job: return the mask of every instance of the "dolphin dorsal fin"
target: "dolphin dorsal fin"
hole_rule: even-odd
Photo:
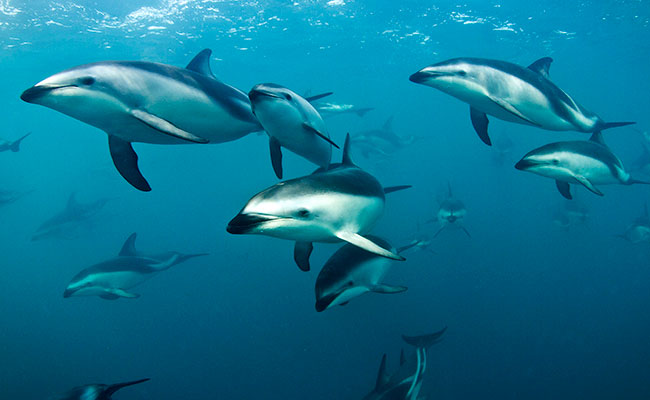
[[[78,203],[76,199],[76,192],[72,192],[69,197],[66,206],[66,210],[73,212],[78,208]]]
[[[342,157],[342,164],[346,166],[353,166],[355,165],[352,160],[350,156],[350,135],[351,134],[347,133],[344,145]]]
[[[602,133],[601,131],[597,131],[593,133],[589,140],[602,145],[605,146],[607,146],[606,145],[603,138]]]
[[[203,75],[216,79],[210,68],[210,57],[213,52],[209,49],[204,49],[195,56],[185,68]]]
[[[379,369],[375,388],[378,389],[385,385],[388,382],[389,378],[386,372],[386,354],[383,354]]]
[[[391,115],[386,121],[383,126],[382,129],[383,131],[387,131],[392,132],[393,130],[393,116]]]
[[[137,255],[137,251],[135,246],[135,242],[137,237],[137,233],[134,232],[127,238],[122,247],[120,253],[119,251],[119,256],[135,256]]]
[[[529,69],[536,72],[540,74],[546,78],[549,78],[549,72],[550,66],[553,61],[552,57],[543,57],[528,66]]]

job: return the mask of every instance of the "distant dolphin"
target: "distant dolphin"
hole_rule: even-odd
[[[445,228],[456,227],[462,230],[468,237],[472,236],[462,224],[462,221],[467,213],[464,203],[453,195],[451,186],[448,182],[448,194],[446,198],[440,202],[439,208],[436,219],[431,220],[440,222],[441,226],[434,236],[435,239]]]
[[[79,203],[76,198],[76,194],[72,193],[69,198],[65,208],[61,211],[41,224],[32,237],[32,241],[48,238],[57,237],[64,237],[69,234],[78,227],[80,223],[87,221],[100,212],[108,201],[107,197],[88,203]]]
[[[624,233],[616,235],[615,236],[622,238],[633,244],[650,243],[650,217],[648,213],[648,208],[646,203],[644,206],[644,214],[641,216],[635,219],[633,223],[627,227]]]
[[[151,380],[148,378],[147,378],[134,381],[108,385],[104,384],[89,384],[74,388],[62,395],[56,398],[56,400],[110,400],[115,392],[125,387],[142,383]]]
[[[272,165],[277,177],[281,179],[283,175],[281,147],[284,147],[321,167],[328,168],[331,158],[332,146],[339,147],[331,140],[324,122],[318,112],[308,101],[289,89],[275,84],[268,83],[255,85],[249,93],[253,112],[269,136],[269,142]]]
[[[175,252],[171,252],[154,255],[144,256],[135,249],[135,234],[132,234],[125,242],[118,256],[85,269],[74,276],[62,295],[66,298],[73,296],[98,296],[104,299],[113,300],[120,298],[136,298],[140,295],[129,292],[128,290],[146,281],[158,273],[166,270],[175,265],[194,257],[202,256],[207,254],[196,254],[186,255]]]
[[[569,130],[592,133],[611,128],[633,124],[635,122],[605,122],[595,114],[581,106],[562,90],[549,80],[549,68],[553,60],[548,56],[536,61],[527,68],[504,61],[476,58],[456,58],[428,66],[410,76],[411,81],[438,89],[469,104],[471,120],[474,128],[483,142],[490,145],[487,114],[506,121],[539,127],[546,130],[561,131]]]
[[[401,352],[400,359],[400,365],[398,370],[392,374],[386,373],[386,354],[383,355],[379,370],[375,387],[370,393],[363,398],[365,400],[414,400],[423,399],[420,394],[423,378],[427,365],[427,349],[434,344],[439,342],[446,329],[446,327],[441,330],[432,334],[417,336],[402,336],[404,341],[417,348],[414,356],[408,359]]]
[[[614,184],[630,185],[635,184],[647,184],[648,182],[633,179],[623,166],[621,160],[605,145],[601,132],[595,132],[589,141],[571,141],[551,143],[531,151],[527,154],[515,165],[516,169],[530,172],[553,179],[555,179],[558,190],[566,199],[572,199],[569,184],[580,184],[597,195],[603,196],[603,193],[595,185]]]
[[[14,141],[6,141],[0,140],[0,152],[10,151],[14,152],[18,152],[20,149],[20,145],[23,140],[31,134],[31,132],[26,134],[20,138]]]
[[[338,305],[345,305],[352,299],[368,292],[383,293],[398,293],[408,290],[402,286],[392,286],[383,283],[383,279],[389,270],[392,263],[390,259],[376,255],[351,244],[346,244],[340,248],[329,258],[317,277],[315,286],[316,300],[316,310],[320,312]],[[397,249],[393,248],[388,242],[376,236],[367,235],[367,238],[383,248],[387,249],[396,254],[400,254],[404,251],[417,245],[418,241]]]
[[[24,195],[24,193],[19,193],[11,191],[3,190],[0,189],[0,206],[4,206],[12,203],[16,201]]]
[[[210,70],[209,61],[211,51],[205,48],[184,68],[150,62],[132,61],[108,61],[82,65],[51,76],[23,92],[21,99],[30,103],[40,104],[58,111],[105,131],[108,135],[110,152],[117,170],[132,185],[142,191],[152,190],[138,168],[138,158],[132,147],[131,142],[162,144],[217,143],[235,140],[262,128],[252,113],[248,98],[243,92],[216,79]]]
[[[386,121],[382,127],[357,133],[351,138],[355,149],[359,148],[363,156],[367,158],[373,156],[389,156],[395,153],[395,152],[408,146],[420,139],[412,135],[408,137],[402,137],[396,134],[393,129],[393,117],[391,116]]]
[[[562,206],[560,206],[554,211],[553,222],[558,226],[565,229],[581,224],[585,224],[587,222],[589,215],[588,210],[581,202],[564,200]]]
[[[318,112],[324,117],[347,114],[354,114],[359,117],[363,117],[367,113],[375,109],[374,108],[368,107],[359,107],[351,104],[347,104],[328,102],[319,103],[314,104],[314,105]]]
[[[354,165],[350,157],[350,137],[348,133],[344,146],[342,163],[331,165],[329,169],[319,169],[311,175],[281,182],[253,196],[239,213],[228,223],[227,230],[230,234],[260,234],[295,241],[294,259],[299,267],[305,271],[309,270],[309,258],[313,248],[312,242],[335,242],[344,241],[384,257],[400,260],[404,258],[362,236],[370,231],[384,212],[385,194],[410,187],[404,186],[383,188],[376,178]]]

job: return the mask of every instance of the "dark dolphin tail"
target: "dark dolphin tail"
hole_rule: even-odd
[[[626,185],[639,184],[650,184],[650,182],[636,179],[630,178],[625,183]]]
[[[31,134],[31,132],[27,133],[27,134],[13,142],[11,144],[10,148],[12,152],[18,152],[20,149],[20,144],[22,141],[23,140]]]
[[[150,378],[144,378],[146,379],[141,379],[139,380],[121,383],[113,384],[108,386],[105,392],[105,393],[108,399],[109,398],[117,391],[125,387],[145,382],[150,380]]]
[[[434,344],[439,342],[441,337],[447,329],[447,327],[445,327],[439,331],[430,334],[418,336],[410,336],[402,335],[403,340],[407,343],[413,346],[418,348],[422,348],[426,349],[430,347]]]
[[[603,130],[613,128],[619,127],[636,124],[636,122],[604,122],[599,128],[599,130]]]
[[[178,260],[177,260],[176,264],[178,264],[188,260],[192,258],[198,257],[205,256],[209,255],[209,253],[198,253],[194,254],[179,254]]]

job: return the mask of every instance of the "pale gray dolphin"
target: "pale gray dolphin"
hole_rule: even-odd
[[[315,286],[316,302],[315,309],[320,312],[338,305],[345,305],[352,299],[368,292],[381,293],[398,293],[408,290],[403,286],[394,286],[383,283],[383,279],[388,272],[392,263],[390,259],[376,255],[351,244],[345,244],[334,253],[327,261],[318,275]],[[400,254],[404,251],[417,245],[417,241],[396,250],[386,241],[376,236],[368,235],[367,238],[383,248],[387,249],[396,254]]]
[[[308,101],[289,89],[275,84],[268,83],[255,85],[248,94],[253,112],[269,136],[269,143],[272,166],[277,177],[281,179],[283,175],[282,158],[281,148],[284,147],[321,167],[328,168],[331,158],[332,146],[339,147],[331,140],[324,122],[319,113]]]
[[[348,133],[343,152],[342,163],[330,165],[329,169],[322,168],[310,175],[281,182],[253,196],[236,216],[228,223],[227,232],[234,234],[261,234],[288,240],[296,241],[294,252],[294,260],[303,271],[309,270],[309,257],[313,249],[312,242],[335,242],[344,241],[381,256],[404,261],[402,256],[380,246],[363,236],[370,231],[383,213],[385,201],[385,194],[410,187],[402,186],[383,188],[376,178],[354,165],[350,157],[350,137]]]
[[[105,198],[86,203],[79,203],[76,198],[76,193],[72,193],[69,197],[65,208],[61,211],[41,224],[31,238],[33,241],[55,237],[68,237],[78,227],[80,223],[87,222],[101,211],[109,199]]]
[[[557,207],[553,214],[553,222],[559,227],[565,229],[571,228],[572,226],[583,225],[588,221],[589,215],[587,208],[582,203],[575,201],[563,200],[563,204]]]
[[[423,399],[420,394],[423,378],[427,365],[427,350],[434,344],[440,342],[442,336],[447,329],[446,327],[441,330],[431,334],[419,336],[402,336],[404,341],[416,348],[415,354],[409,358],[405,357],[403,351],[400,355],[400,365],[397,371],[392,374],[388,374],[386,370],[386,354],[383,355],[376,381],[375,388],[362,399],[367,400],[414,400]]]
[[[118,256],[85,269],[74,276],[62,295],[66,298],[73,296],[98,296],[104,299],[113,300],[120,298],[136,298],[140,295],[129,292],[130,289],[144,282],[159,273],[190,258],[205,255],[201,254],[185,255],[175,252],[164,253],[158,255],[144,256],[135,249],[135,234],[132,234],[125,242]]]
[[[90,384],[81,386],[74,388],[60,396],[56,397],[56,400],[110,400],[115,392],[125,387],[142,383],[151,380],[149,378],[148,378],[127,382],[108,385],[106,384]]]
[[[324,117],[340,115],[347,114],[353,114],[359,117],[363,117],[367,113],[375,109],[374,108],[368,107],[360,107],[350,104],[339,103],[329,102],[319,102],[313,105],[320,114]]]
[[[2,140],[0,140],[0,152],[10,151],[14,152],[18,152],[20,149],[20,145],[23,140],[31,134],[31,132],[26,134],[20,138],[14,141]]]
[[[604,195],[595,185],[616,184],[629,185],[638,183],[647,184],[648,182],[633,179],[623,166],[621,160],[605,145],[601,132],[595,132],[589,141],[575,141],[557,142],[545,145],[529,152],[515,165],[516,169],[530,172],[556,180],[556,187],[565,198],[572,199],[569,184],[580,184],[592,192],[600,196]]]
[[[648,213],[648,208],[646,203],[644,206],[644,214],[641,216],[635,219],[633,223],[627,227],[624,233],[616,235],[615,236],[622,238],[633,244],[650,243],[650,217]]]
[[[477,58],[456,58],[428,66],[410,76],[411,81],[438,89],[469,104],[472,124],[482,141],[487,144],[491,144],[487,129],[488,121],[487,114],[506,121],[529,125],[552,131],[575,131],[592,133],[615,127],[633,124],[635,122],[606,122],[574,101],[571,97],[549,80],[549,68],[553,60],[549,57],[543,57],[526,68],[515,64],[503,61]]]
[[[27,102],[46,106],[105,131],[108,135],[111,156],[118,171],[132,185],[140,190],[147,191],[152,190],[138,168],[138,158],[132,147],[131,142],[161,144],[218,143],[235,140],[255,131],[260,131],[261,127],[252,113],[248,98],[243,92],[216,79],[210,70],[209,61],[211,51],[205,48],[184,68],[150,62],[132,61],[108,61],[82,65],[56,74],[49,77],[23,92],[21,99]]]
[[[381,128],[374,129],[360,132],[352,136],[352,142],[355,149],[359,148],[362,155],[367,158],[370,157],[383,156],[387,157],[421,139],[414,136],[403,137],[396,134],[393,128],[393,116],[389,117]]]
[[[464,203],[453,195],[450,183],[448,183],[448,194],[440,203],[436,218],[430,222],[438,221],[441,225],[438,231],[435,233],[434,238],[438,236],[445,229],[454,227],[462,230],[468,237],[472,237],[462,223],[467,213]]]

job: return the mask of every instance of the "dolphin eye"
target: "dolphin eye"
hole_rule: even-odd
[[[310,216],[310,212],[306,209],[301,209],[296,212],[297,216],[301,218],[306,218]]]
[[[286,94],[285,96],[286,100],[290,101],[292,100],[292,96],[290,94]]]
[[[467,74],[467,72],[463,70],[460,70],[456,73],[460,76],[466,76]]]
[[[552,162],[554,165],[558,165],[559,164],[559,160],[557,159],[553,159]]]
[[[80,82],[84,85],[89,86],[95,83],[95,79],[92,77],[85,77],[80,80]]]

